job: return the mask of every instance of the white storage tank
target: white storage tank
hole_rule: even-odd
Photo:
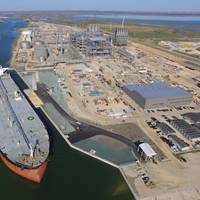
[[[31,43],[27,41],[22,41],[20,44],[20,48],[23,49],[30,49],[31,47]]]

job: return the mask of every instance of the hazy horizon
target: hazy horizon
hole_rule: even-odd
[[[123,0],[123,4],[121,0],[108,0],[110,1],[104,0],[99,1],[89,0],[75,0],[71,1],[59,0],[56,1],[52,0],[28,0],[30,1],[23,0],[19,1],[15,0],[10,0],[4,1],[0,0],[1,4],[0,11],[39,11],[112,11],[135,12],[200,12],[200,0],[175,0],[170,2],[170,0],[142,0],[138,1],[134,0]]]

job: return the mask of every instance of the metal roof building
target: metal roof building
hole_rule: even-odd
[[[187,113],[183,114],[183,117],[190,120],[192,123],[198,123],[199,125],[200,121],[200,112],[195,113],[197,112],[193,113]]]
[[[136,103],[138,103],[142,108],[147,109],[159,108],[171,106],[178,106],[190,104],[192,102],[193,98],[192,94],[183,89],[182,88],[169,86],[162,82],[153,82],[155,83],[145,84],[135,85],[131,84],[124,87],[124,91],[133,99],[134,99]]]
[[[143,143],[139,145],[140,150],[142,150],[142,156],[146,159],[144,160],[148,160],[155,157],[157,154],[148,143]]]
[[[182,115],[184,119],[186,119],[190,121],[190,122],[194,124],[194,126],[198,128],[199,130],[200,128],[200,112],[194,112],[192,113],[186,113]]]
[[[159,123],[158,123],[157,127],[161,130],[163,135],[167,136],[171,134],[174,134],[175,132],[175,130],[174,130],[167,124],[163,122]]]
[[[194,142],[199,141],[200,141],[200,129],[194,126],[193,126],[185,121],[186,120],[180,119],[173,119],[175,120],[171,120],[170,123],[173,126],[182,134],[188,139]]]
[[[186,151],[190,149],[189,144],[188,144],[181,139],[175,135],[171,135],[170,134],[169,139],[180,151]]]

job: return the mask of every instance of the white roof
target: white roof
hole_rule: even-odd
[[[25,35],[29,35],[33,32],[30,30],[26,30],[28,31],[23,31],[22,34]]]
[[[148,157],[152,157],[158,155],[156,153],[148,143],[143,143],[139,145],[139,146],[146,155]]]

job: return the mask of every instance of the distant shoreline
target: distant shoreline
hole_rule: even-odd
[[[0,11],[0,16],[1,14],[6,15],[24,14],[39,13],[46,13],[50,14],[57,13],[61,13],[78,14],[76,13],[83,14],[88,13],[92,14],[105,15],[105,14],[110,15],[123,15],[121,14],[130,15],[145,15],[149,16],[153,15],[160,16],[200,16],[200,11],[181,11],[163,12],[151,11],[153,12],[147,11],[148,12],[142,11],[107,11],[89,10],[35,10],[25,11],[21,10],[23,11]]]

